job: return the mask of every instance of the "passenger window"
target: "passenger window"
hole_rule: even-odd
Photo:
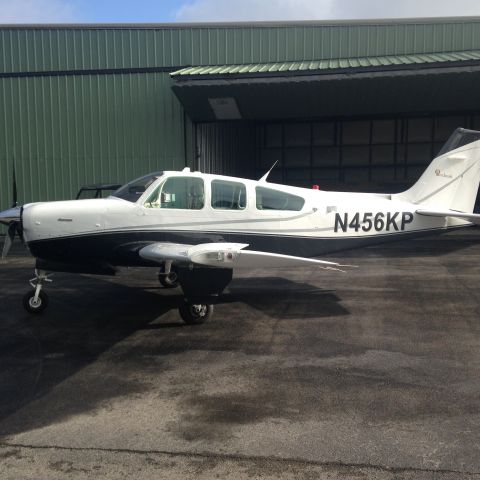
[[[202,179],[189,177],[169,177],[153,192],[143,206],[150,208],[188,209],[198,210],[204,208],[204,183]]]
[[[211,184],[212,193],[211,204],[214,209],[242,210],[246,208],[246,188],[244,184],[236,182],[217,180],[213,180]]]
[[[299,211],[303,208],[305,201],[302,197],[283,192],[262,187],[256,187],[256,207],[260,210],[272,210],[295,211]]]

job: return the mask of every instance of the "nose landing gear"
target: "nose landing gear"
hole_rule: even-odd
[[[52,282],[52,280],[48,278],[48,276],[46,272],[42,270],[35,270],[35,278],[31,279],[29,282],[33,289],[26,293],[23,298],[23,305],[26,310],[30,313],[39,314],[43,312],[47,307],[49,301],[48,296],[42,289],[45,282]]]

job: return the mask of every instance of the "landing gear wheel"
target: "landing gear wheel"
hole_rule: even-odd
[[[213,312],[213,305],[209,304],[196,303],[186,300],[184,300],[179,307],[179,311],[180,315],[185,323],[190,325],[194,325],[201,324],[205,322],[212,316]]]
[[[158,275],[158,279],[161,285],[165,288],[176,288],[178,285],[178,276],[176,272],[172,271],[168,274],[164,274],[160,273]]]
[[[37,300],[35,300],[35,289],[26,293],[23,298],[23,306],[29,313],[38,314],[42,313],[47,307],[49,302],[48,295],[41,290],[38,295]]]

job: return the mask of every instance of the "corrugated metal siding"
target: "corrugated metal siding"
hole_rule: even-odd
[[[207,173],[221,173],[227,175],[244,177],[248,178],[254,174],[255,166],[255,137],[256,133],[254,124],[236,123],[201,123],[196,125],[196,141],[197,145],[196,158],[194,168]]]
[[[31,201],[71,198],[82,184],[103,181],[122,182],[149,171],[168,168],[174,169],[183,168],[185,161],[183,146],[183,109],[170,92],[170,80],[167,74],[123,75],[66,76],[31,78],[0,78],[0,130],[2,137],[0,144],[0,206],[10,204],[11,194],[12,163],[16,164],[20,200]]]
[[[18,72],[175,66],[286,62],[293,61],[442,52],[480,49],[480,20],[462,22],[412,23],[365,25],[353,24],[349,25],[239,26],[222,26],[144,29],[127,28],[109,29],[100,27],[88,29],[52,28],[44,29],[6,28],[0,29],[0,72]]]

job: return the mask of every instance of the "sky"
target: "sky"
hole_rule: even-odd
[[[420,17],[463,16],[480,16],[480,0],[294,0],[111,0],[0,0],[0,23],[142,23],[239,21],[305,20]]]

